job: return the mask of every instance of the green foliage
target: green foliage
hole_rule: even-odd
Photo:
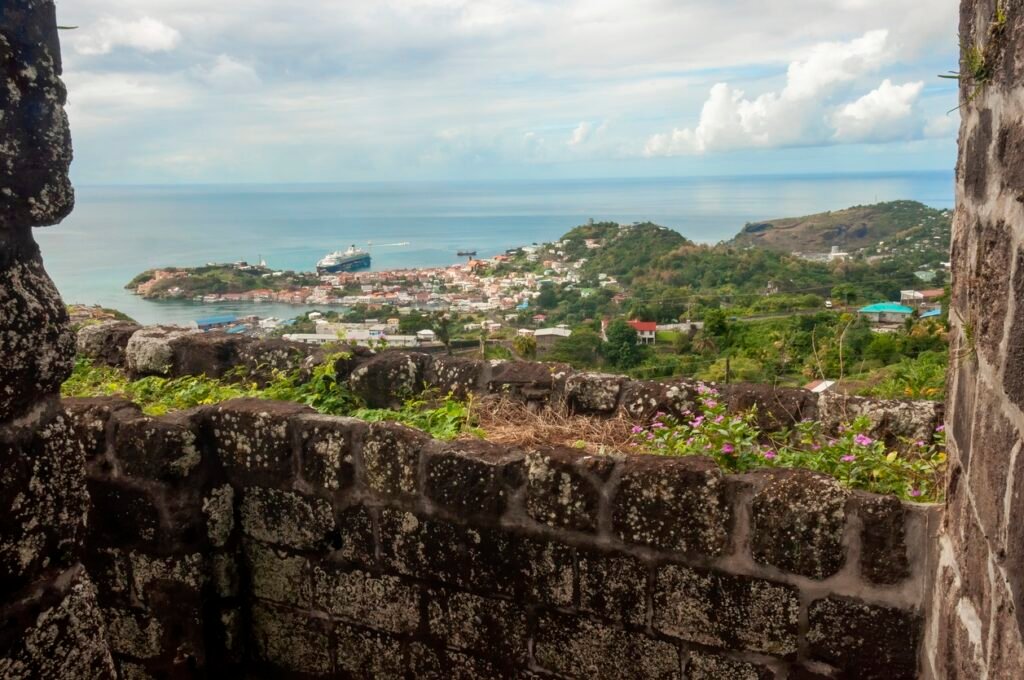
[[[602,342],[601,338],[592,328],[580,327],[573,331],[571,336],[557,339],[547,356],[547,360],[568,363],[577,368],[588,368],[594,366],[599,361]]]
[[[700,379],[713,382],[725,382],[727,377],[727,367],[730,382],[759,382],[765,380],[764,369],[761,363],[753,359],[745,357],[737,357],[729,359],[723,358],[717,360],[698,375]]]
[[[421,430],[438,439],[449,440],[463,434],[470,434],[483,437],[483,432],[476,427],[472,403],[458,400],[448,394],[437,406],[432,406],[424,399],[408,400],[400,410],[378,409],[357,409],[352,412],[351,416],[371,422],[391,421],[401,423]]]
[[[930,441],[903,441],[893,448],[869,436],[871,422],[863,416],[841,428],[836,437],[822,433],[819,422],[800,422],[791,430],[772,435],[760,432],[756,425],[756,411],[730,415],[714,389],[700,385],[699,407],[682,422],[661,413],[648,425],[634,427],[634,445],[653,453],[664,455],[701,455],[710,457],[729,472],[742,472],[765,467],[800,468],[829,474],[848,487],[883,494],[893,494],[907,500],[926,502],[941,500],[946,461],[944,433],[940,427]]]
[[[541,284],[539,294],[536,300],[536,304],[540,309],[549,310],[557,306],[558,302],[558,296],[553,285],[549,282],[545,282]]]
[[[904,359],[898,363],[885,369],[885,379],[874,387],[865,391],[868,396],[884,398],[942,400],[945,395],[946,374],[948,366],[948,355],[942,352],[926,352],[913,359]]]
[[[642,349],[638,344],[638,335],[636,330],[623,319],[618,319],[610,324],[606,330],[607,341],[601,346],[601,353],[612,366],[621,369],[628,369],[639,365],[643,359]]]
[[[532,359],[536,357],[537,353],[537,342],[535,337],[519,335],[513,339],[513,349],[518,356],[528,359]]]

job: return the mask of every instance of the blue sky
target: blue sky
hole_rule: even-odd
[[[62,34],[71,124],[76,150],[73,178],[81,184],[477,179],[805,173],[952,169],[958,123],[955,82],[935,77],[957,66],[956,0],[633,0],[305,0],[299,3],[276,0],[58,0],[59,21],[80,27]]]

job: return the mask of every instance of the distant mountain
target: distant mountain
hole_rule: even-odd
[[[948,212],[934,209],[914,201],[901,200],[865,206],[859,206],[801,217],[776,219],[746,224],[743,229],[729,244],[738,247],[751,246],[781,252],[797,252],[808,254],[829,252],[833,245],[848,253],[876,245],[881,241],[889,242],[920,234],[924,237],[949,226],[950,216]]]

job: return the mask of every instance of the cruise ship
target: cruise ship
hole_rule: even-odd
[[[330,274],[367,268],[371,265],[371,255],[366,251],[351,245],[348,249],[331,253],[325,256],[317,263],[316,270],[319,275]]]

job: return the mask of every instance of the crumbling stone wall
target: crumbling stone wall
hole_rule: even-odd
[[[68,400],[65,404],[89,461],[90,512],[87,566],[98,587],[111,647],[122,671],[134,677],[161,677],[219,670],[270,677],[891,678],[916,678],[936,508],[845,490],[830,478],[794,470],[726,476],[710,460],[633,455],[588,456],[572,449],[519,450],[476,440],[443,443],[401,425],[325,416],[291,403],[243,399],[155,419],[118,399]]]
[[[939,547],[939,558],[928,626],[929,671],[937,678],[1020,678],[1024,673],[1024,529],[1020,519],[1024,508],[1024,459],[1021,436],[1024,431],[1024,142],[1024,1],[1004,0],[999,5],[1006,20],[999,19],[995,0],[963,0],[961,7],[961,44],[966,48],[980,47],[989,75],[980,80],[968,76],[961,80],[961,112],[960,151],[957,169],[957,206],[953,230],[952,360],[949,381],[948,415],[950,464],[947,507]]]
[[[70,423],[59,402],[59,386],[70,372],[75,344],[62,301],[45,271],[30,229],[59,222],[72,208],[73,196],[67,174],[72,152],[63,106],[65,99],[53,1],[7,0],[0,5],[0,678],[112,678],[113,669],[93,585],[80,562],[87,507],[83,455],[71,432]]]

